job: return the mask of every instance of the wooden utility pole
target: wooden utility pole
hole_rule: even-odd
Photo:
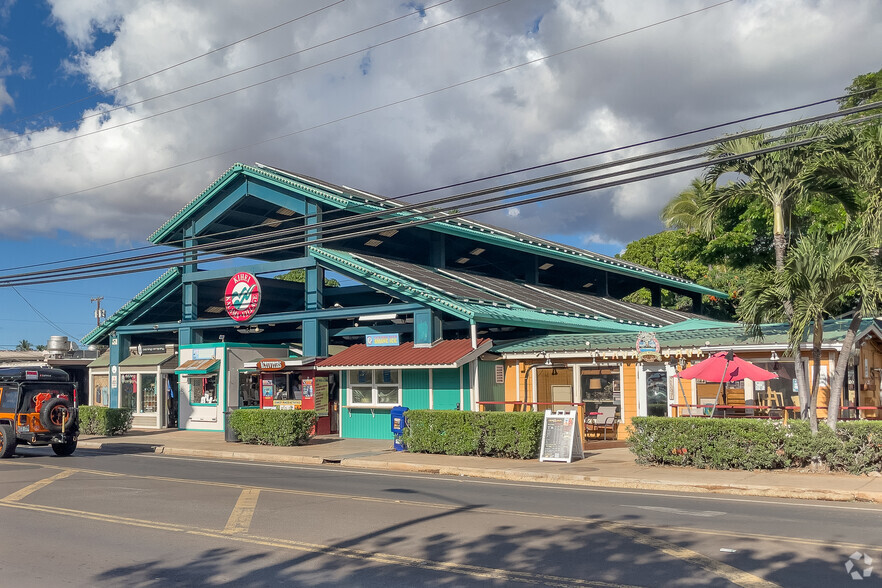
[[[101,296],[97,297],[91,298],[91,302],[97,302],[97,307],[95,313],[96,320],[97,326],[100,326],[102,319],[106,318],[106,311],[101,309],[101,302],[104,298]]]

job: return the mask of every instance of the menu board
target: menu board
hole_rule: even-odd
[[[578,421],[578,411],[557,411],[545,410],[542,439],[540,451],[540,461],[558,461],[571,462],[575,459],[580,459],[584,458],[581,436],[576,429]]]
[[[316,377],[314,380],[314,407],[318,416],[328,416],[329,412],[329,385],[327,377]]]

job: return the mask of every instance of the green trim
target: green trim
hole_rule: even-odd
[[[727,294],[694,283],[687,280],[646,267],[532,236],[513,232],[457,217],[450,217],[423,225],[428,229],[485,243],[500,245],[508,248],[639,278],[648,281],[680,290],[727,298]],[[266,167],[253,167],[238,163],[230,168],[220,177],[158,229],[148,238],[152,243],[159,244],[183,225],[184,221],[205,205],[239,175],[261,180],[281,189],[297,192],[304,196],[336,208],[360,211],[388,211],[389,215],[384,217],[392,220],[415,213],[419,214],[424,211],[403,211],[392,202],[369,194],[350,192],[346,188]]]
[[[81,339],[83,344],[88,345],[95,343],[107,336],[130,314],[140,307],[147,303],[156,292],[170,284],[174,280],[180,278],[181,271],[175,266],[165,272],[114,313],[100,326],[95,328]]]
[[[212,403],[197,403],[189,402],[190,407],[191,406],[214,406],[214,407],[218,406],[218,402]]]

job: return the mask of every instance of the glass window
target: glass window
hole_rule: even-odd
[[[141,377],[141,391],[142,389],[140,412],[145,413],[155,413],[157,410],[157,376],[154,374],[143,374]]]
[[[138,387],[137,382],[138,374],[122,374],[121,380],[120,397],[120,408],[127,409],[135,411],[137,407],[137,401]]]
[[[766,362],[760,361],[752,361],[758,366],[777,374],[777,378],[763,382],[754,382],[754,390],[755,400],[758,405],[777,407],[784,406],[798,406],[799,402],[795,382],[796,374],[793,361],[770,361]]]
[[[92,401],[95,406],[108,406],[109,404],[110,393],[109,386],[109,376],[105,374],[103,375],[93,375],[93,396]]]
[[[354,370],[349,372],[350,392],[350,405],[376,405],[393,406],[401,404],[400,370]]]
[[[185,379],[184,385],[189,387],[189,398],[190,404],[217,404],[216,376],[201,377],[199,376],[191,376]]]
[[[620,374],[618,367],[582,367],[580,371],[580,379],[581,401],[584,405],[586,414],[597,411],[601,405],[619,405],[621,392]]]
[[[239,407],[260,406],[260,398],[259,375],[255,372],[240,372],[238,375]]]

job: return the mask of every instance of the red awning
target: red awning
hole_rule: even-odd
[[[347,349],[317,363],[316,367],[320,369],[368,369],[375,368],[398,369],[439,368],[456,368],[471,361],[488,350],[493,345],[490,339],[478,339],[476,349],[472,348],[471,339],[439,341],[430,347],[417,347],[411,342],[392,347],[368,347],[364,344],[353,345]]]

